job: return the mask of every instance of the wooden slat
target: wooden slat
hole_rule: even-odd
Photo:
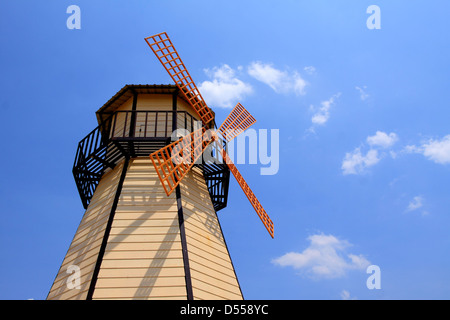
[[[274,226],[272,221],[256,197],[240,173],[230,158],[225,150],[221,148],[222,155],[224,160],[231,171],[252,205],[258,215],[272,238],[274,238]]]
[[[87,290],[89,286],[93,271],[97,258],[107,219],[105,219],[110,212],[110,206],[116,191],[118,178],[119,180],[122,165],[119,165],[112,171],[104,176],[100,182],[89,206],[85,213],[69,248],[63,261],[60,269],[55,279],[47,299],[86,299]],[[80,269],[81,277],[81,289],[70,289],[67,285],[67,281],[71,274],[66,272],[69,265],[77,265]]]
[[[205,126],[215,118],[213,114],[206,104],[194,82],[170,39],[165,32],[159,34],[145,38],[145,40],[153,52],[164,67],[180,90],[185,96],[202,121]]]
[[[215,140],[215,136],[205,137],[206,128],[202,127],[188,135],[151,154],[149,159],[151,159],[166,193],[169,196],[197,161],[203,153],[205,149],[211,142]]]
[[[231,141],[233,139],[252,125],[257,121],[239,102],[231,112],[219,128],[218,131],[227,141]]]

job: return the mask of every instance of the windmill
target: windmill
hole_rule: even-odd
[[[178,53],[166,32],[145,38],[147,43],[177,86],[189,102],[202,121],[203,127],[193,132],[187,137],[183,137],[169,145],[151,154],[150,157],[167,194],[170,195],[203,153],[208,145],[215,140],[223,140],[229,142],[256,122],[252,115],[239,103],[234,108],[219,128],[208,141],[204,141],[203,137],[207,126],[215,120],[215,116],[207,106]],[[274,226],[272,221],[232,161],[221,143],[216,143],[220,153],[256,212],[272,238],[274,237]],[[186,150],[186,146],[190,150],[184,153],[183,159],[174,166],[173,162],[173,151],[179,154],[180,150]]]
[[[243,299],[242,293],[217,215],[218,211],[226,207],[227,202],[230,171],[235,177],[272,238],[274,234],[272,222],[226,152],[226,144],[253,124],[255,120],[239,102],[220,127],[215,130],[215,114],[207,106],[165,32],[145,39],[175,82],[169,85],[147,84],[127,84],[96,111],[98,126],[79,141],[72,172],[85,211],[49,292],[47,300],[140,299]],[[205,161],[206,155],[213,151],[223,159],[221,163]],[[184,128],[188,133],[172,143],[172,132]]]

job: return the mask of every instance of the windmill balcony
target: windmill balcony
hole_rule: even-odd
[[[128,110],[126,111],[116,111],[112,113],[97,127],[79,142],[73,168],[73,174],[84,208],[87,208],[97,186],[104,173],[113,168],[125,157],[130,158],[148,156],[171,142],[171,136],[174,128],[182,128],[192,132],[195,126],[196,119],[189,113],[185,111],[153,110]],[[216,212],[226,207],[229,181],[229,168],[224,164],[204,163],[196,165],[202,169]]]

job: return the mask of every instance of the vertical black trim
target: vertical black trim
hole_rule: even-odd
[[[132,90],[133,96],[132,109],[130,122],[129,137],[135,137],[136,125],[136,112],[135,112],[137,108],[137,99],[138,95],[136,91]],[[129,143],[129,148],[131,156],[131,157],[135,157],[134,148],[134,144],[131,140]],[[126,127],[126,122],[125,125]]]
[[[177,113],[177,104],[178,92],[178,88],[172,95],[172,112],[173,110],[172,117],[172,134],[177,128],[177,118],[178,120]]]
[[[187,295],[187,300],[194,300],[193,293],[192,282],[191,277],[189,261],[187,245],[186,235],[184,223],[184,217],[181,198],[181,190],[179,184],[176,188],[176,194],[178,213],[178,218],[180,233],[181,242],[182,248],[183,262],[185,274],[186,289]],[[172,95],[172,109],[173,113],[172,120],[172,132],[177,129],[177,110],[178,88]]]
[[[108,221],[106,226],[105,231],[102,242],[99,252],[95,267],[93,273],[90,285],[87,296],[86,300],[92,300],[97,280],[101,265],[103,259],[112,225],[114,218],[115,213],[120,196],[123,184],[126,174],[129,162],[129,158],[128,157],[124,159],[124,164],[113,202]]]
[[[182,248],[183,260],[185,274],[185,278],[187,295],[187,300],[193,300],[193,293],[191,277],[190,270],[188,253],[186,237],[185,229],[184,224],[184,218],[182,206],[180,186],[176,186],[176,193],[178,212],[178,219],[180,231],[180,235]]]
[[[172,135],[177,128],[178,116],[177,110],[178,108],[177,104],[178,98],[178,89],[173,92],[172,94],[172,132],[170,135],[172,138]],[[172,139],[170,137],[169,142],[169,143],[173,142],[171,141]]]
[[[133,94],[132,111],[130,122],[129,138],[130,137],[134,137],[135,133],[136,119],[136,114],[137,113],[133,112],[137,110],[137,99],[138,95],[133,89]]]
[[[229,251],[227,243],[224,235],[223,230],[221,226],[216,209],[214,211],[216,215],[216,219],[217,219],[220,231],[222,234],[223,240],[229,257],[237,283],[239,288],[239,290],[243,299],[244,300],[245,300],[240,283],[237,275],[236,270],[234,266],[233,261],[231,257],[230,251]]]

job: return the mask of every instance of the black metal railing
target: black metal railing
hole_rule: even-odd
[[[79,142],[75,158],[73,169],[74,178],[84,207],[87,208],[101,178],[108,168],[114,168],[117,163],[125,157],[147,156],[153,152],[158,150],[171,142],[171,136],[174,128],[182,128],[192,132],[196,127],[196,119],[186,111],[147,110],[139,111],[117,111],[113,113]],[[225,207],[228,190],[229,171],[226,165],[218,165],[211,163],[204,163],[198,166],[203,170],[206,182],[216,211]]]
[[[185,111],[176,111],[152,110],[150,111],[118,111],[113,114],[110,119],[112,128],[111,127],[110,138],[151,138],[170,137],[173,130],[174,112],[176,112],[175,123],[176,121],[176,128],[183,128],[192,131],[195,127],[195,122],[197,121],[192,115]]]

